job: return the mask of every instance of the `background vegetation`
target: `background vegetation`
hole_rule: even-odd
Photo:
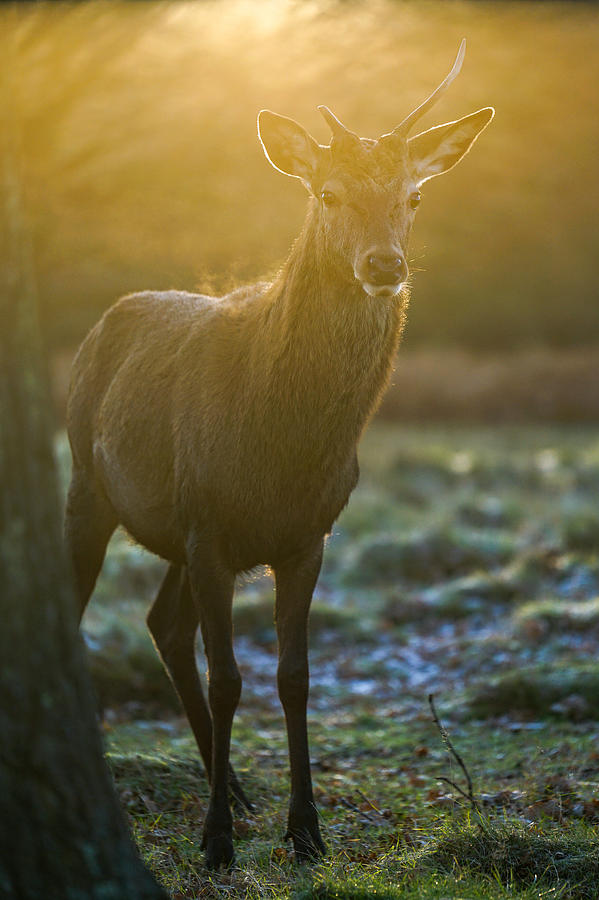
[[[459,80],[422,128],[493,103],[498,115],[474,153],[454,173],[427,186],[411,254],[417,273],[406,346],[450,344],[482,350],[538,345],[571,346],[599,342],[599,313],[595,286],[599,228],[597,163],[599,122],[595,113],[599,63],[599,18],[595,4],[383,1],[361,3],[211,0],[205,2],[44,4],[0,11],[0,39],[17,41],[19,106],[23,122],[22,161],[28,208],[34,231],[45,324],[55,347],[76,344],[106,306],[125,291],[150,287],[206,287],[217,291],[276,269],[300,227],[305,201],[303,187],[269,169],[256,138],[255,116],[262,106],[296,117],[323,143],[330,135],[315,106],[325,102],[354,130],[371,137],[389,130],[438,83],[450,65],[462,35],[468,38],[467,58]]]
[[[599,514],[595,500],[599,487],[599,432],[597,428],[481,427],[401,427],[379,423],[371,428],[361,448],[362,480],[329,541],[311,616],[311,748],[317,800],[331,856],[313,868],[295,867],[284,836],[288,790],[288,766],[283,718],[276,692],[276,645],[271,582],[265,575],[238,585],[235,613],[236,653],[245,684],[233,734],[233,762],[256,806],[255,814],[236,813],[237,863],[229,873],[207,874],[198,847],[208,791],[194,743],[144,626],[144,614],[157,590],[164,565],[117,534],[83,624],[114,776],[146,861],[176,898],[217,897],[369,898],[596,898],[599,875],[599,704]],[[429,692],[470,772],[483,817],[478,816],[457,789],[466,790],[465,778],[440,738],[426,701]],[[66,471],[69,454],[63,441],[60,454]]]
[[[595,425],[497,425],[523,418],[596,422],[599,318],[595,284],[598,243],[596,85],[599,79],[599,16],[594,4],[451,2],[210,2],[11,5],[0,10],[0,37],[13,46],[21,133],[20,174],[34,245],[44,324],[62,397],[71,351],[104,308],[126,290],[173,286],[216,290],[276,270],[301,224],[305,200],[302,187],[268,169],[255,136],[255,113],[263,106],[296,117],[323,143],[329,135],[315,108],[325,102],[353,129],[370,136],[389,130],[441,80],[463,35],[469,39],[465,70],[427,126],[493,103],[498,117],[473,153],[453,174],[428,186],[412,249],[414,294],[406,342],[385,410],[388,418],[487,420],[487,426],[376,423],[361,446],[362,482],[330,540],[312,614],[311,732],[317,796],[331,857],[311,870],[295,869],[283,839],[287,788],[285,737],[276,691],[271,585],[266,575],[239,586],[235,617],[236,648],[246,685],[234,732],[234,760],[258,811],[236,819],[238,863],[229,873],[205,872],[198,843],[208,791],[189,732],[145,630],[144,617],[164,567],[117,534],[83,625],[114,777],[146,861],[176,899],[197,897],[588,898],[597,897],[599,560],[599,433]],[[482,816],[476,814],[456,787],[462,777],[431,720],[426,698],[430,690],[471,772]],[[68,476],[68,448],[62,435],[57,442],[65,481]]]

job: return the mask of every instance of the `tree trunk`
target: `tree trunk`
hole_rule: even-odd
[[[0,896],[9,900],[57,900],[167,898],[140,860],[126,826],[104,758],[95,716],[95,703],[77,630],[74,597],[63,552],[56,470],[53,457],[47,381],[44,377],[29,232],[24,221],[18,167],[17,129],[7,113],[7,83],[0,95],[4,110],[0,127],[0,179],[0,236],[6,245],[0,257],[11,261],[0,282]]]

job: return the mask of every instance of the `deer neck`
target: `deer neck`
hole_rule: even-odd
[[[339,438],[345,430],[349,440],[355,441],[376,406],[389,377],[395,352],[402,332],[408,299],[407,288],[394,298],[374,298],[367,295],[351,273],[344,269],[328,250],[318,229],[315,215],[310,211],[303,230],[279,276],[271,286],[265,309],[264,325],[268,333],[268,376],[279,395],[287,397],[286,408],[305,421],[318,417],[323,431]]]

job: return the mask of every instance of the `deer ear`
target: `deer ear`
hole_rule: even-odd
[[[419,183],[446,172],[459,162],[493,118],[495,110],[489,106],[453,122],[434,127],[411,138],[408,142],[409,155]]]
[[[278,115],[268,110],[262,110],[258,117],[258,134],[266,156],[275,169],[287,175],[300,178],[309,187],[313,179],[320,159],[321,147],[294,119]]]

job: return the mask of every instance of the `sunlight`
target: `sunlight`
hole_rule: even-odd
[[[14,72],[24,124],[22,164],[40,245],[39,277],[45,314],[60,342],[68,342],[115,296],[141,284],[193,286],[204,283],[215,292],[277,268],[296,234],[306,206],[303,190],[268,171],[256,137],[256,114],[263,107],[297,118],[321,143],[330,137],[316,106],[325,103],[355,132],[372,137],[392,129],[443,77],[464,34],[469,44],[461,76],[423,128],[493,102],[498,114],[482,154],[471,154],[454,178],[427,187],[411,252],[419,299],[411,314],[409,339],[419,341],[434,333],[443,341],[463,340],[470,346],[509,344],[515,331],[526,341],[551,334],[568,343],[594,332],[594,251],[598,207],[594,151],[599,141],[598,118],[589,115],[599,74],[599,20],[584,3],[574,7],[548,6],[540,17],[525,4],[359,3],[211,0],[201,3],[136,3],[22,6],[15,17],[0,16],[3,38],[17,21],[27,39],[17,39],[18,63]],[[466,195],[479,197],[479,214],[473,220],[453,221]],[[562,183],[568,171],[567,201],[555,216],[555,185]],[[576,317],[562,305],[565,293],[576,306]],[[568,110],[568,128],[563,127],[563,109]]]

